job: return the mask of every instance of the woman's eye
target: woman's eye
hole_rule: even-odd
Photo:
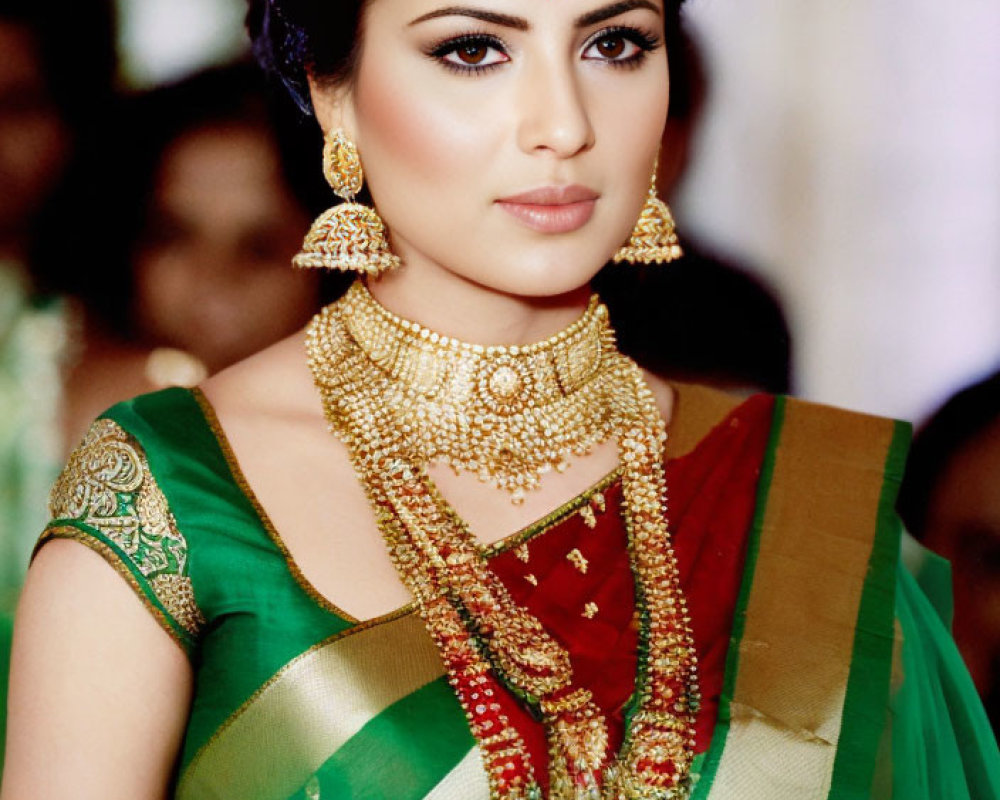
[[[446,65],[464,71],[474,71],[496,66],[510,60],[500,44],[491,39],[471,38],[448,42],[435,49],[433,55],[443,61]]]
[[[623,64],[639,61],[645,53],[655,49],[658,43],[655,39],[649,38],[637,31],[608,31],[591,41],[584,51],[583,58]]]
[[[494,54],[494,61],[497,53],[494,49],[483,44],[474,44],[464,45],[458,48],[450,54],[450,60],[466,65],[477,66],[493,62],[489,61],[491,52]]]

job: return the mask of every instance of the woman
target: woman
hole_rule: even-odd
[[[999,760],[966,677],[939,621],[896,565],[900,530],[891,509],[907,439],[903,425],[761,396],[745,401],[662,383],[617,354],[604,309],[590,297],[588,282],[610,256],[660,262],[678,255],[663,205],[647,193],[667,109],[666,57],[678,27],[678,7],[655,0],[494,1],[456,8],[434,0],[376,0],[366,3],[260,3],[251,14],[260,54],[312,108],[327,137],[325,172],[345,204],[317,220],[296,262],[379,273],[318,315],[306,331],[209,380],[199,392],[169,391],[118,406],[97,422],[53,492],[53,516],[30,575],[16,635],[11,723],[15,731],[2,795],[98,797],[517,798],[993,796]],[[375,209],[354,201],[362,185],[359,151]]]

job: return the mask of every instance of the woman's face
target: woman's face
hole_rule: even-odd
[[[442,0],[371,0],[363,24],[363,47],[350,88],[314,90],[317,114],[325,130],[343,126],[359,146],[369,188],[407,270],[438,270],[500,292],[523,296],[555,296],[584,285],[627,238],[642,207],[665,122],[668,100],[666,53],[663,41],[663,0],[469,0],[458,6]]]
[[[290,262],[308,226],[308,219],[283,184],[276,147],[261,129],[234,124],[200,128],[183,134],[166,149],[160,163],[145,235],[139,240],[135,261],[138,315],[151,342],[186,349],[215,371],[262,348],[302,326],[314,309],[318,293],[314,275],[291,269]]]

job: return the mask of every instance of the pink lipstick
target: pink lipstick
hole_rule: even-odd
[[[599,194],[585,187],[577,185],[544,187],[499,199],[497,203],[503,210],[530,228],[543,233],[550,234],[570,233],[584,226],[592,217]]]

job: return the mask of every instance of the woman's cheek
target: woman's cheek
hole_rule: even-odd
[[[439,183],[461,175],[477,140],[476,131],[478,127],[468,110],[434,99],[433,92],[416,80],[401,84],[396,73],[394,81],[372,69],[357,89],[356,104],[359,126],[359,145],[363,162],[367,160],[373,167],[369,172],[375,186],[401,184],[414,178],[422,181]]]

